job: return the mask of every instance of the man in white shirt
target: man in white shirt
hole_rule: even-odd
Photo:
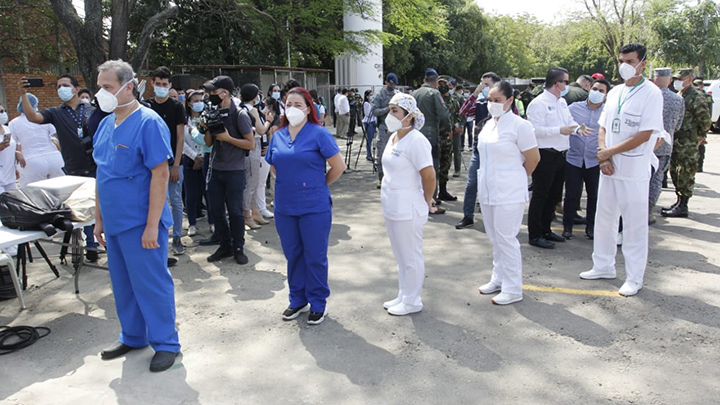
[[[608,95],[605,108],[599,120],[600,124],[597,156],[601,172],[599,183],[592,270],[580,273],[581,279],[614,279],[616,275],[615,263],[617,231],[620,215],[623,219],[623,243],[622,248],[626,271],[626,280],[619,291],[620,295],[627,296],[635,295],[641,289],[648,256],[648,198],[652,151],[651,136],[663,131],[663,99],[661,91],[641,74],[646,64],[646,47],[637,43],[630,43],[621,48],[619,58],[619,72],[625,83],[614,88]]]
[[[347,94],[348,90],[344,87],[338,97],[336,95],[335,106],[335,111],[337,115],[336,128],[336,136],[343,136],[347,134],[349,128],[350,112],[349,99],[348,101]]]
[[[556,67],[549,70],[546,76],[544,92],[534,99],[527,108],[527,118],[534,127],[541,158],[537,167],[532,174],[533,184],[533,190],[528,211],[529,244],[541,248],[551,249],[555,247],[554,242],[564,242],[564,238],[552,232],[550,226],[554,216],[555,206],[561,201],[564,180],[565,152],[569,147],[569,135],[574,133],[585,135],[591,132],[585,125],[579,126],[574,120],[563,97],[569,90],[569,78],[568,71],[561,67]]]

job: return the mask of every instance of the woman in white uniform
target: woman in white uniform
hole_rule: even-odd
[[[488,95],[488,109],[492,117],[484,126],[478,137],[478,147],[480,162],[478,173],[478,197],[483,215],[485,230],[493,245],[493,269],[490,281],[478,288],[481,294],[501,293],[492,299],[493,304],[506,305],[522,300],[522,260],[519,242],[517,238],[528,198],[528,189],[527,178],[534,170],[540,158],[532,124],[510,111],[514,103],[513,88],[507,81],[500,81],[491,88]]]
[[[16,189],[15,152],[16,154],[16,143],[11,134],[9,128],[5,125],[7,122],[7,112],[4,107],[0,104],[0,193]]]
[[[399,292],[395,299],[385,302],[384,306],[390,315],[405,315],[421,311],[423,307],[420,295],[425,275],[424,263],[422,247],[424,226],[428,219],[428,214],[435,186],[435,176],[430,143],[419,130],[424,125],[424,116],[417,107],[416,100],[410,95],[399,93],[394,96],[389,103],[389,111],[385,122],[391,135],[382,157],[384,173],[381,191],[381,200],[387,231],[398,267]]]
[[[60,152],[60,147],[55,128],[52,124],[36,124],[29,121],[23,111],[22,103],[18,103],[17,110],[22,114],[10,122],[9,129],[17,145],[16,159],[20,167],[19,185],[23,187],[30,183],[65,175],[63,171],[64,161]],[[27,94],[33,108],[37,110],[39,100],[33,94]]]

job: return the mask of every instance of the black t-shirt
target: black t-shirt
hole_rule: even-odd
[[[95,167],[92,156],[86,153],[82,144],[83,132],[88,117],[94,109],[81,103],[74,109],[65,104],[57,107],[51,107],[38,112],[42,115],[44,124],[54,124],[61,148],[61,152],[64,162],[64,167],[68,174],[81,175],[91,175]]]
[[[154,111],[164,120],[171,134],[171,149],[175,155],[177,143],[177,125],[186,124],[185,110],[181,102],[171,98],[168,98],[164,103],[158,103],[154,98],[145,100]]]

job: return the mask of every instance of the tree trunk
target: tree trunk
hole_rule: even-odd
[[[175,16],[179,10],[178,6],[174,5],[150,17],[146,22],[140,34],[135,52],[130,60],[130,64],[137,73],[141,67],[143,62],[146,58],[153,40],[153,36],[156,29],[164,24],[169,19]]]
[[[79,68],[85,80],[85,85],[94,93],[97,89],[97,67],[107,59],[104,50],[102,22],[102,11],[101,0],[85,0],[85,22],[80,18],[70,0],[51,0],[52,8],[60,21],[66,29],[75,48],[78,60]]]
[[[127,47],[130,18],[130,6],[127,0],[112,0],[112,8],[111,13],[112,23],[109,41],[109,59],[121,59],[126,61],[128,60],[127,51]]]

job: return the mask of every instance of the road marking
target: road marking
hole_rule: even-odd
[[[571,289],[566,288],[554,287],[547,287],[528,285],[524,285],[522,289],[532,291],[551,292],[580,295],[589,295],[604,296],[621,297],[617,291],[591,290]]]
[[[564,228],[560,227],[551,227],[551,230],[558,231],[564,231]],[[573,228],[573,231],[576,232],[583,232],[586,230],[583,228]]]

